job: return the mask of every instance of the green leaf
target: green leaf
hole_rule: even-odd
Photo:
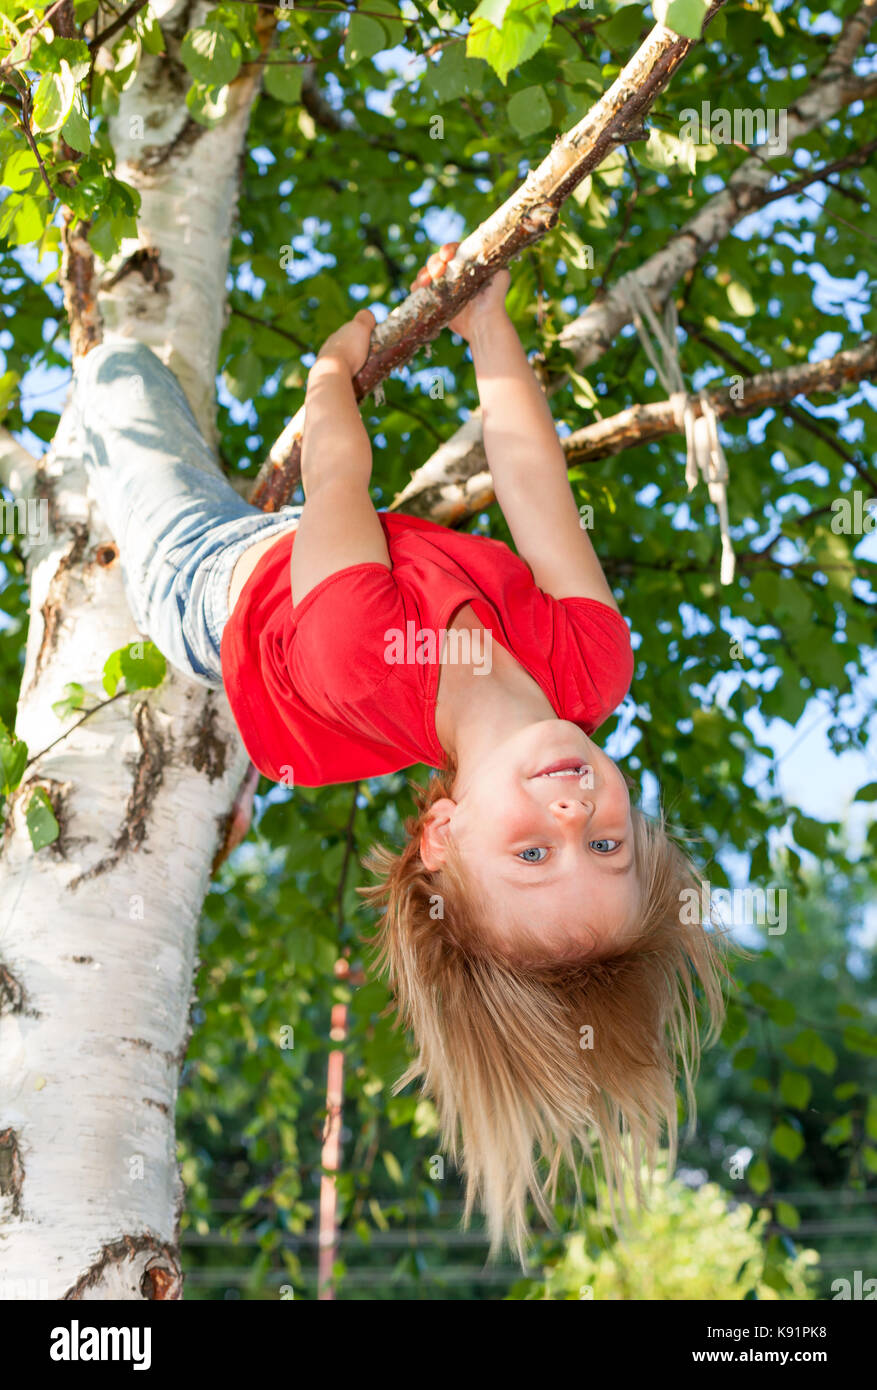
[[[344,44],[344,63],[346,67],[353,67],[359,62],[369,58],[388,47],[387,34],[381,22],[369,16],[354,13],[351,18]]]
[[[2,793],[7,796],[19,786],[27,761],[28,753],[27,744],[12,733],[0,719],[0,776],[2,776]]]
[[[740,317],[748,318],[754,316],[756,312],[756,305],[748,289],[738,281],[732,280],[726,288],[727,297],[733,311]]]
[[[470,17],[470,24],[479,19],[486,20],[497,29],[501,29],[511,0],[482,0]]]
[[[67,60],[61,60],[61,72],[45,74],[39,83],[33,105],[32,122],[35,129],[44,133],[51,133],[57,130],[64,124],[72,107],[76,89],[74,77]]]
[[[35,157],[29,148],[15,150],[6,160],[3,171],[3,182],[7,190],[16,192],[28,190],[40,182],[40,175],[39,170]]]
[[[812,1065],[827,1075],[835,1070],[837,1063],[837,1056],[814,1029],[805,1029],[788,1043],[784,1044],[784,1050],[791,1060],[800,1066]]]
[[[228,363],[222,374],[223,382],[230,393],[238,400],[244,402],[252,400],[257,394],[262,384],[265,375],[261,360],[252,350],[246,349]]]
[[[64,686],[64,697],[52,704],[52,710],[60,720],[68,718],[71,713],[82,709],[86,695],[86,691],[82,685],[76,682],[70,682]]]
[[[265,67],[263,82],[264,89],[269,95],[285,104],[294,105],[300,100],[303,78],[303,65],[291,62],[286,64],[272,62]]]
[[[731,1001],[728,1006],[725,1023],[722,1033],[722,1040],[727,1047],[732,1047],[743,1038],[748,1030],[748,1022],[746,1012],[736,1002]]]
[[[27,827],[33,848],[38,851],[58,839],[60,831],[52,806],[47,794],[43,788],[38,787],[34,791],[28,803],[25,814]]]
[[[850,1051],[869,1057],[877,1057],[877,1036],[867,1028],[860,1026],[850,1026],[845,1029],[843,1035],[843,1044]]]
[[[541,48],[551,32],[551,8],[546,4],[534,5],[524,0],[513,0],[506,13],[501,31],[485,19],[475,20],[467,36],[467,56],[484,59],[493,68],[504,85],[510,71],[523,63]]]
[[[877,801],[877,781],[863,785],[857,792],[854,800],[858,802],[872,802]]]
[[[130,644],[121,650],[120,657],[121,672],[129,691],[158,687],[165,678],[167,666],[165,658],[152,641],[147,640]]]
[[[799,1072],[783,1071],[780,1080],[780,1094],[784,1103],[789,1106],[796,1109],[805,1109],[812,1095],[812,1085],[808,1077]]]
[[[135,237],[137,233],[136,219],[122,212],[109,215],[100,216],[88,232],[88,240],[94,251],[102,260],[107,261],[119,251],[123,239]]]
[[[234,80],[241,66],[242,52],[240,44],[235,35],[217,23],[197,28],[186,34],[181,47],[181,58],[186,68],[196,79],[213,87],[224,86]]]
[[[148,5],[144,10],[139,13],[136,20],[136,26],[144,47],[147,52],[157,55],[163,54],[165,50],[163,35],[159,24]]]
[[[12,370],[8,370],[0,375],[0,419],[5,415],[13,401],[18,395],[18,390],[20,379],[20,374]]]
[[[678,165],[694,173],[697,147],[689,141],[683,140],[671,132],[658,130],[653,126],[649,132],[649,140],[644,144],[636,144],[636,158],[651,169],[661,172]]]
[[[794,1004],[789,1000],[777,997],[768,1004],[767,1009],[768,1015],[773,1022],[780,1026],[788,1026],[796,1020],[797,1012]]]
[[[404,1181],[404,1176],[400,1165],[397,1158],[390,1150],[383,1152],[382,1156],[385,1167],[389,1176],[394,1183],[401,1186]]]
[[[826,840],[826,828],[825,824],[810,817],[798,814],[795,819],[793,830],[795,841],[803,848],[819,858],[824,857],[827,851]]]
[[[682,37],[696,40],[700,37],[704,21],[709,7],[708,0],[653,0],[653,10],[656,20]]]
[[[166,673],[166,660],[150,640],[130,644],[111,653],[105,662],[102,683],[109,697],[115,695],[122,678],[128,691],[155,687],[161,683]]]
[[[82,154],[87,154],[91,146],[91,140],[89,124],[84,114],[74,105],[71,109],[61,131],[63,138],[70,147]]]
[[[548,125],[551,120],[551,106],[541,86],[532,86],[514,94],[508,100],[506,108],[509,120],[518,135],[522,138],[526,138]]]
[[[389,0],[368,0],[367,8],[370,14],[379,13],[386,35],[386,47],[391,48],[403,43],[405,39],[406,27],[401,19],[398,5]]]
[[[770,1173],[768,1165],[763,1158],[758,1158],[749,1165],[746,1171],[746,1176],[749,1186],[756,1194],[760,1195],[767,1191],[770,1185]]]
[[[837,1147],[852,1140],[852,1116],[849,1112],[840,1116],[829,1125],[822,1137],[825,1144],[832,1147]]]
[[[429,63],[423,75],[423,83],[432,93],[436,101],[440,104],[450,101],[455,101],[464,96],[477,91],[479,86],[479,74],[484,72],[477,62],[466,57],[466,44],[458,40],[449,44],[443,50],[437,62]]]
[[[757,1049],[753,1046],[746,1046],[738,1050],[734,1056],[732,1064],[734,1070],[742,1071],[747,1070],[753,1066],[757,1059]]]
[[[795,1230],[800,1224],[800,1217],[796,1208],[788,1202],[780,1201],[776,1203],[775,1212],[775,1217],[778,1223],[788,1229]]]
[[[770,1141],[774,1151],[789,1161],[794,1162],[804,1150],[804,1140],[800,1133],[787,1124],[781,1123],[774,1128]]]

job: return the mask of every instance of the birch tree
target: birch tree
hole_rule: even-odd
[[[217,872],[245,899],[245,876],[224,861],[247,827],[256,784],[224,697],[184,680],[131,628],[116,546],[90,499],[69,413],[25,412],[19,386],[28,369],[73,364],[99,342],[131,337],[147,343],[178,377],[221,470],[267,510],[296,496],[301,393],[310,352],[367,295],[388,305],[356,387],[376,439],[376,497],[456,526],[477,517],[493,500],[478,432],[464,360],[440,330],[497,267],[516,261],[512,309],[543,362],[577,488],[605,519],[600,552],[619,584],[672,560],[676,570],[659,602],[707,604],[715,627],[714,662],[728,661],[712,578],[711,526],[695,531],[683,556],[660,519],[636,554],[619,541],[608,503],[610,472],[583,468],[618,455],[670,497],[679,481],[678,459],[648,451],[677,428],[675,416],[624,363],[631,357],[624,279],[634,275],[659,309],[680,284],[688,370],[719,361],[724,375],[710,397],[721,419],[773,409],[812,441],[820,430],[798,402],[848,391],[874,374],[873,310],[862,308],[858,338],[810,360],[792,348],[802,311],[790,294],[779,360],[725,331],[755,318],[756,300],[720,259],[742,219],[780,198],[823,195],[814,211],[824,229],[839,198],[861,223],[877,192],[865,134],[877,94],[870,39],[874,0],[854,9],[831,39],[771,10],[735,17],[750,38],[730,51],[722,4],[674,0],[658,24],[637,5],[595,12],[566,6],[374,4],[336,12],[153,0],[117,10],[94,0],[62,0],[42,8],[14,4],[3,13],[2,268],[10,311],[0,398],[9,426],[0,437],[0,477],[13,502],[44,508],[40,533],[9,537],[5,607],[23,636],[7,636],[8,720],[0,748],[6,791],[0,943],[0,1224],[5,1287],[48,1298],[181,1298],[180,1228],[184,1208],[173,1121],[187,1049],[202,905]],[[315,931],[313,999],[329,1000],[334,955],[354,947],[356,850],[386,817],[398,825],[406,798],[400,778],[362,789],[259,801],[261,840],[284,852],[293,889],[285,932]],[[860,660],[863,561],[825,524],[826,499],[813,496],[791,519],[753,473],[734,492],[743,574],[761,576],[737,601],[779,606],[793,671],[813,612],[844,634],[844,658]],[[681,138],[679,113],[709,89],[740,105],[756,60],[763,62],[763,105],[789,103],[789,155]],[[679,778],[733,729],[745,739],[724,766],[708,766],[700,813],[720,783],[737,781],[754,746],[739,710],[701,709],[700,742],[673,763],[673,726],[645,718],[640,753]],[[456,212],[465,235],[446,285],[408,295],[405,288],[430,247],[425,208]],[[293,985],[273,987],[271,1008],[243,1000],[235,1017],[283,1070],[278,1031],[307,1012]],[[348,1083],[362,1097],[397,1051],[362,993],[369,1025],[352,1039]],[[850,477],[872,486],[868,424],[857,444],[821,441],[836,491]],[[733,832],[763,870],[756,843],[786,812],[777,796]],[[836,658],[809,681],[839,699],[849,684]],[[294,1207],[302,1192],[296,1175],[257,1188]],[[712,842],[727,841],[731,804],[706,814]],[[302,1066],[321,1064],[328,1037],[298,1046]],[[744,518],[752,510],[769,545],[756,549]],[[743,399],[723,379],[736,352]],[[794,77],[783,46],[793,41],[805,75]],[[785,715],[796,717],[804,703],[785,687]],[[629,506],[625,525],[644,526],[643,508]],[[658,702],[667,670],[643,687]],[[280,1157],[291,1167],[300,1159],[292,1137]],[[840,329],[840,314],[825,311],[824,331]],[[289,1112],[304,1102],[290,1079]]]

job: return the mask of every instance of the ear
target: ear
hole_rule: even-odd
[[[446,840],[449,834],[451,817],[456,809],[456,803],[448,798],[441,798],[434,803],[429,812],[422,832],[419,850],[420,857],[427,870],[431,872],[437,870],[444,864],[447,854]]]

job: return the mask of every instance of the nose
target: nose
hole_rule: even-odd
[[[558,797],[550,804],[550,810],[559,823],[569,825],[578,824],[585,825],[589,823],[594,814],[595,807],[593,801],[589,800],[581,801],[575,798],[567,797]]]

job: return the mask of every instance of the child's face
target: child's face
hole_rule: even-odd
[[[575,725],[566,721],[548,720],[525,726],[472,766],[458,768],[454,801],[436,802],[438,838],[426,837],[427,855],[441,838],[442,819],[468,874],[487,895],[492,908],[491,925],[505,935],[536,932],[548,946],[574,937],[591,943],[597,955],[621,945],[629,937],[636,922],[639,888],[635,868],[631,810],[626,782],[614,762]]]

